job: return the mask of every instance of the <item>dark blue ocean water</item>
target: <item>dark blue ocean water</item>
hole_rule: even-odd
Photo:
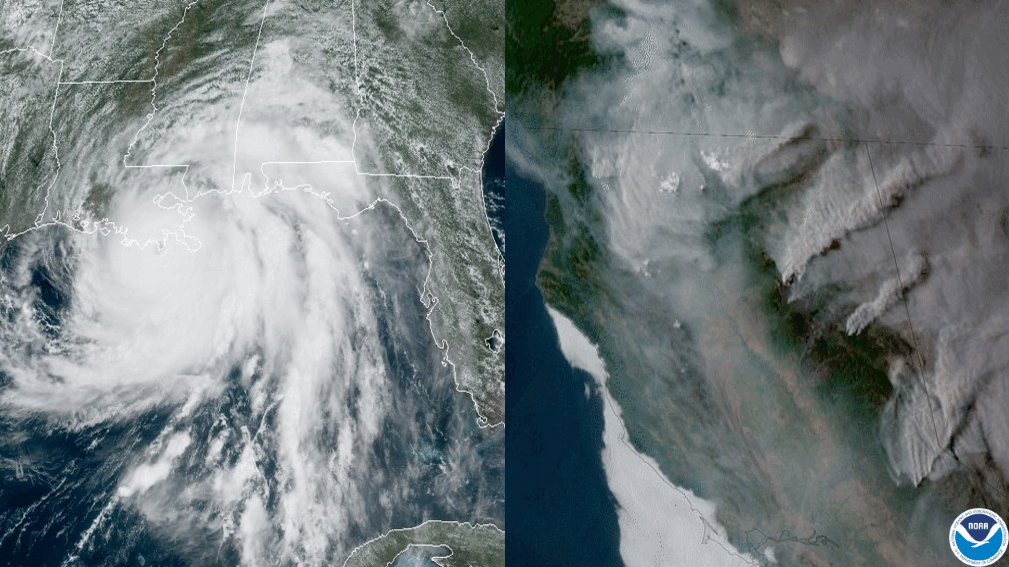
[[[505,123],[502,122],[493,139],[485,158],[483,173],[483,187],[485,206],[492,233],[499,250],[503,255],[505,251],[505,236],[504,217],[506,201],[505,196]]]
[[[37,416],[0,407],[0,567],[55,566],[67,564],[73,567],[228,567],[241,564],[241,547],[233,540],[221,543],[221,530],[203,518],[219,513],[213,495],[193,500],[172,498],[170,490],[146,501],[144,512],[134,499],[116,500],[115,493],[125,475],[147,460],[150,444],[177,416],[177,404],[168,402],[141,413],[109,417],[105,422],[82,428],[68,428],[42,414]],[[413,526],[433,517],[485,522],[497,518],[504,527],[504,430],[480,430],[470,399],[459,393],[427,326],[427,311],[417,295],[428,269],[427,256],[392,207],[380,206],[359,219],[356,230],[377,234],[359,254],[369,267],[362,275],[372,292],[377,335],[359,334],[349,346],[382,351],[392,400],[380,435],[367,449],[376,472],[354,480],[366,503],[383,508],[381,513],[367,512],[349,520],[341,537],[353,547],[392,527]],[[220,377],[224,392],[192,409],[191,416],[171,426],[188,431],[194,440],[169,479],[181,494],[188,486],[205,486],[211,474],[236,465],[245,444],[228,442],[221,451],[221,465],[205,465],[208,440],[225,427],[239,440],[242,431],[265,427],[257,452],[257,465],[267,479],[276,479],[279,464],[272,423],[257,414],[241,377],[242,359],[229,375]],[[21,236],[0,251],[0,331],[14,330],[22,303],[2,301],[5,294],[28,298],[38,320],[52,327],[54,338],[73,298],[71,255],[64,248],[69,232],[53,227]],[[320,424],[315,438],[336,448],[337,420]],[[403,556],[402,566],[437,567],[425,554]],[[354,389],[340,402],[356,417],[359,390]],[[417,488],[406,494],[392,490],[392,484],[405,477]],[[153,510],[154,518],[182,518],[164,527],[144,514]],[[0,372],[0,390],[14,387],[13,379]],[[443,482],[450,460],[452,476],[464,479],[453,483]],[[97,526],[80,550],[78,544],[91,526]],[[278,506],[275,490],[266,506]],[[257,372],[251,381],[268,380]],[[379,502],[384,494],[392,505]],[[21,349],[41,348],[33,343]]]
[[[506,536],[508,566],[600,566],[621,565],[615,501],[607,485],[601,461],[603,422],[603,399],[595,393],[586,398],[586,383],[592,384],[592,377],[579,370],[573,370],[561,353],[556,332],[534,279],[549,235],[544,217],[545,195],[541,187],[519,175],[510,164],[506,165],[508,204],[505,214],[505,228],[513,240],[506,257],[507,395],[506,405],[508,420],[506,435],[508,468],[506,513],[510,521]]]

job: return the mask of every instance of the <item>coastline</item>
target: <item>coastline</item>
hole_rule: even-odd
[[[626,428],[621,418],[622,410],[608,390],[606,369],[597,349],[572,321],[550,306],[546,308],[554,323],[562,351],[573,367],[583,369],[595,378],[597,388],[604,400],[604,446],[601,456],[610,486],[618,503],[618,516],[621,530],[620,551],[627,567],[667,564],[672,555],[680,565],[718,566],[753,565],[761,564],[755,558],[738,550],[728,541],[725,530],[717,521],[716,504],[696,496],[691,490],[674,485],[662,475],[655,460],[636,451],[629,441]],[[765,556],[769,561],[774,554]]]

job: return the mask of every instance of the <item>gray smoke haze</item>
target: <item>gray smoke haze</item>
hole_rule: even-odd
[[[1009,407],[1005,253],[1009,244],[1009,195],[1005,187],[1006,77],[1000,66],[1009,54],[1005,30],[1007,3],[747,3],[727,12],[705,2],[666,4],[621,0],[592,13],[595,48],[621,61],[603,71],[587,71],[569,83],[549,121],[560,129],[544,134],[512,127],[509,151],[554,191],[567,226],[583,227],[605,251],[606,269],[596,273],[605,291],[591,310],[613,373],[611,387],[638,448],[655,457],[668,477],[719,503],[719,517],[744,552],[773,548],[782,562],[938,564],[948,560],[946,510],[981,501],[1002,512],[1009,461]],[[566,190],[578,178],[536,156],[563,138],[569,132],[592,194],[587,202]],[[829,534],[838,545],[784,547],[752,532],[758,527],[764,533]],[[766,296],[780,296],[784,316],[765,305]],[[897,496],[897,485],[920,488]]]

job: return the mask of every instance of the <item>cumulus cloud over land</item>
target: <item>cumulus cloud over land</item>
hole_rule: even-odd
[[[0,79],[14,88],[0,92],[5,126],[0,132],[0,417],[0,473],[19,497],[0,506],[0,555],[25,562],[102,565],[191,563],[203,565],[340,564],[355,547],[388,531],[440,518],[504,526],[503,347],[487,349],[485,338],[503,335],[503,277],[479,190],[484,155],[497,124],[493,38],[474,37],[472,49],[452,30],[462,23],[428,2],[298,3],[270,0],[242,6],[208,0],[140,7],[102,2],[30,3],[0,20]]]

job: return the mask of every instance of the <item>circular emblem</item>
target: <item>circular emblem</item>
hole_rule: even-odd
[[[966,511],[959,515],[950,527],[949,540],[952,551],[957,558],[965,564],[973,566],[986,566],[992,564],[1002,557],[1009,544],[1006,524],[1000,516],[991,510],[980,508],[975,508]]]

